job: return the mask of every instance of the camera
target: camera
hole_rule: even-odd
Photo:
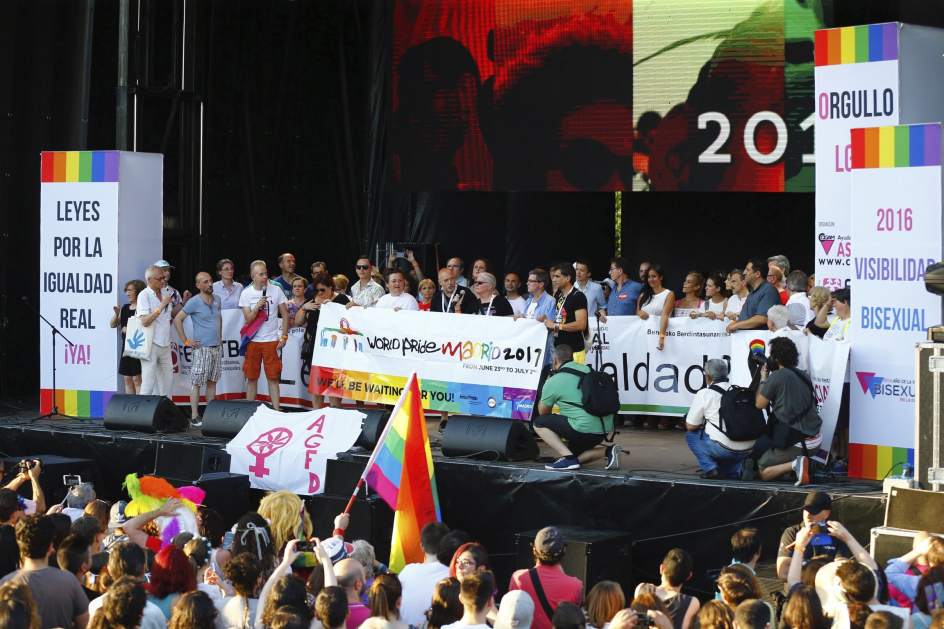
[[[634,610],[633,612],[636,620],[636,626],[654,626],[654,622],[647,612],[643,611],[638,611]]]
[[[28,471],[36,466],[36,461],[32,460],[23,460],[18,463],[16,467],[17,467],[19,473],[27,473]]]
[[[816,521],[811,524],[811,530],[813,534],[809,542],[809,546],[831,546],[833,543],[833,537],[828,532],[827,521],[823,520],[824,521]]]
[[[80,475],[68,474],[63,476],[63,485],[69,487],[77,486],[82,484],[82,480]]]
[[[303,541],[296,542],[295,548],[297,552],[314,552],[314,546],[308,541]]]
[[[776,371],[779,367],[775,361],[762,352],[753,352],[749,354],[749,361],[758,368],[767,367],[768,372]]]

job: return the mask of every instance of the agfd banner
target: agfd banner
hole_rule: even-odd
[[[327,460],[336,458],[336,454],[351,449],[360,434],[364,415],[358,411],[328,408],[300,413],[283,413],[261,406],[226,447],[231,459],[230,472],[248,474],[252,488],[267,490],[287,490],[297,494],[308,495],[323,493]]]
[[[530,417],[545,356],[547,333],[545,326],[533,320],[380,309],[346,308],[337,304],[325,304],[321,309],[311,369],[311,392],[386,404],[396,403],[409,374],[415,370],[421,381],[424,408],[448,412],[520,419]]]

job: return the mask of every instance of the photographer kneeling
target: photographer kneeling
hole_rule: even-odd
[[[760,369],[760,385],[756,394],[756,407],[763,410],[769,406],[768,434],[757,440],[754,451],[761,480],[775,480],[792,471],[797,475],[796,486],[809,483],[810,453],[816,451],[822,440],[820,432],[822,421],[818,414],[816,400],[811,382],[806,374],[797,369],[798,351],[792,340],[782,337],[770,339],[769,346],[770,354],[766,364]]]

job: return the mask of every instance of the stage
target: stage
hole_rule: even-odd
[[[499,579],[504,579],[516,565],[515,534],[554,524],[624,535],[631,539],[624,583],[657,578],[658,562],[667,550],[678,545],[692,552],[697,561],[692,593],[708,593],[713,586],[706,572],[729,563],[729,537],[740,526],[756,526],[764,533],[764,559],[773,560],[782,529],[798,521],[805,492],[812,488],[828,491],[835,499],[833,517],[844,523],[863,544],[868,543],[870,527],[881,525],[886,501],[877,482],[840,479],[799,489],[788,483],[701,480],[680,431],[623,428],[616,438],[630,454],[624,455],[620,471],[604,471],[599,464],[571,472],[545,471],[541,462],[498,462],[444,457],[439,449],[438,417],[428,419],[443,519],[453,528],[463,528],[488,547]],[[219,462],[212,454],[225,446],[227,440],[202,436],[198,431],[164,434],[106,430],[101,420],[28,420],[29,414],[21,412],[0,418],[0,451],[9,458],[42,454],[91,460],[95,485],[102,498],[113,500],[122,496],[121,484],[126,473],[155,473],[183,482],[192,481]],[[343,506],[367,459],[367,452],[351,450],[329,465],[324,494],[308,502],[318,533],[325,534],[332,518]],[[392,515],[381,501],[371,498],[359,501],[354,513],[352,535],[372,538],[384,558]],[[236,495],[230,491],[221,499],[233,514],[257,503],[261,492],[242,490]],[[45,484],[56,484],[58,479],[46,478]],[[542,457],[551,454],[542,446]]]

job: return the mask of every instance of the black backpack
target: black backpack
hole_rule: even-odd
[[[616,384],[608,374],[591,369],[587,373],[570,368],[562,368],[558,371],[578,376],[580,380],[578,385],[581,391],[583,409],[589,414],[601,418],[609,415],[618,413],[620,409],[619,393]]]
[[[756,439],[767,433],[767,424],[763,411],[756,408],[754,389],[731,385],[727,391],[717,385],[713,385],[709,388],[721,394],[718,429],[732,441],[748,441]]]

